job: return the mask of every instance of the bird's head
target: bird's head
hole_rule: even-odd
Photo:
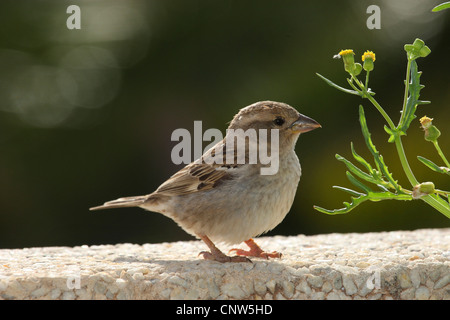
[[[295,145],[296,140],[300,134],[313,130],[322,126],[318,122],[306,116],[301,114],[295,109],[287,104],[273,101],[261,101],[248,106],[242,109],[235,115],[228,128],[229,129],[240,129],[244,130],[253,129],[257,131],[260,129],[275,129],[279,130],[279,143],[280,149],[292,149]]]

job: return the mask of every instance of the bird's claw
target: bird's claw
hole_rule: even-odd
[[[280,259],[282,255],[280,252],[274,251],[270,253],[264,251],[257,245],[253,239],[248,239],[250,240],[245,241],[246,244],[249,248],[249,250],[237,249],[231,249],[228,253],[233,252],[239,256],[246,256],[262,258],[269,260],[267,259],[271,258],[276,258]]]

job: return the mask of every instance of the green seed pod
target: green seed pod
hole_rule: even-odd
[[[413,189],[412,197],[415,199],[419,199],[424,196],[431,194],[435,192],[435,186],[433,182],[425,182],[415,186]]]
[[[425,46],[423,47],[419,50],[419,54],[421,57],[425,57],[431,53],[431,49],[428,48],[430,47]]]
[[[430,141],[432,142],[437,140],[441,134],[441,133],[434,125],[430,125],[429,127],[425,129],[425,139],[426,141]]]
[[[433,119],[426,116],[425,116],[420,119],[420,122],[421,126],[424,130],[425,134],[424,136],[426,141],[434,142],[438,139],[441,134],[439,130],[439,129],[432,124]]]
[[[433,182],[425,182],[420,184],[420,190],[421,192],[426,194],[430,194],[435,192],[435,186]]]
[[[416,38],[413,44],[413,46],[416,50],[420,50],[421,48],[425,46],[425,44],[423,40]]]
[[[414,60],[420,57],[426,57],[429,53],[430,55],[431,51],[425,44],[421,39],[416,39],[412,45],[411,44],[407,44],[403,47],[407,53],[408,57],[408,59],[413,60]]]

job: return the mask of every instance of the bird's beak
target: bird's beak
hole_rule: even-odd
[[[289,128],[295,133],[302,133],[310,131],[321,127],[321,125],[316,121],[311,118],[308,117],[301,114],[300,114],[299,118],[293,123],[291,125]]]

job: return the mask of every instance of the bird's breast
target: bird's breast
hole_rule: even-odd
[[[255,166],[243,166],[239,168],[233,178],[225,181],[211,190],[173,198],[171,202],[171,214],[167,214],[189,233],[194,234],[206,234],[213,242],[223,242],[234,244],[244,241],[273,229],[282,221],[292,206],[301,174],[300,162],[293,151],[284,157],[280,157],[278,173],[271,175],[261,175]]]
[[[301,174],[301,169],[299,161],[295,153],[293,152],[286,157],[280,160],[280,164],[278,172],[273,175],[260,175],[255,178],[254,174],[249,176],[242,176],[237,184],[239,186],[233,196],[228,199],[231,203],[232,210],[227,213],[223,213],[221,219],[227,227],[228,232],[216,232],[221,235],[218,239],[231,243],[238,243],[259,235],[271,230],[281,223],[289,211],[293,203]]]

